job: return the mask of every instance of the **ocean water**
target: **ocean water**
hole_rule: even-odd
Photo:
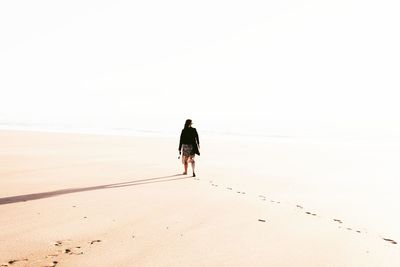
[[[227,127],[227,129],[219,127],[212,127],[216,125],[209,124],[204,127],[202,125],[197,129],[202,136],[210,138],[218,138],[238,140],[242,139],[251,140],[256,140],[271,139],[277,141],[293,141],[297,142],[301,141],[310,142],[341,142],[379,144],[387,144],[400,143],[400,133],[396,131],[392,132],[372,132],[362,131],[356,132],[352,131],[348,132],[344,131],[338,132],[329,132],[313,129],[294,129],[279,127],[273,128],[239,127]],[[72,133],[135,136],[168,136],[173,137],[179,135],[182,127],[183,126],[175,124],[165,126],[165,124],[160,127],[143,124],[138,126],[104,125],[84,123],[58,123],[36,122],[26,122],[0,121],[0,129],[9,130],[34,131]]]

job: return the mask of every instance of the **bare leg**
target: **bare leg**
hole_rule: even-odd
[[[193,173],[193,177],[197,176],[195,174],[195,163],[194,159],[191,159],[191,164]]]
[[[187,173],[188,165],[188,161],[187,157],[184,157],[183,159],[184,169],[184,173],[182,174],[186,175]]]

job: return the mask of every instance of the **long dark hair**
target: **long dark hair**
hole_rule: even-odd
[[[187,119],[184,126],[185,129],[190,127],[192,123],[192,120],[191,119]]]

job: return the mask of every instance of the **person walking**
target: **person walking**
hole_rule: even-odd
[[[187,119],[183,129],[180,136],[179,149],[179,154],[182,155],[182,162],[184,166],[184,170],[183,175],[187,175],[188,164],[191,163],[193,173],[193,177],[196,177],[195,170],[195,154],[200,155],[199,148],[199,137],[196,128],[192,128],[192,120]]]

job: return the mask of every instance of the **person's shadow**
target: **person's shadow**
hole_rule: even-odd
[[[104,189],[109,189],[121,187],[124,187],[140,185],[154,183],[165,182],[191,178],[186,176],[184,177],[177,177],[182,175],[178,174],[172,175],[152,178],[146,179],[136,180],[125,182],[110,184],[89,187],[64,189],[52,191],[37,193],[22,195],[13,196],[0,198],[0,205],[22,202],[46,198],[53,197],[66,194],[88,191]]]

